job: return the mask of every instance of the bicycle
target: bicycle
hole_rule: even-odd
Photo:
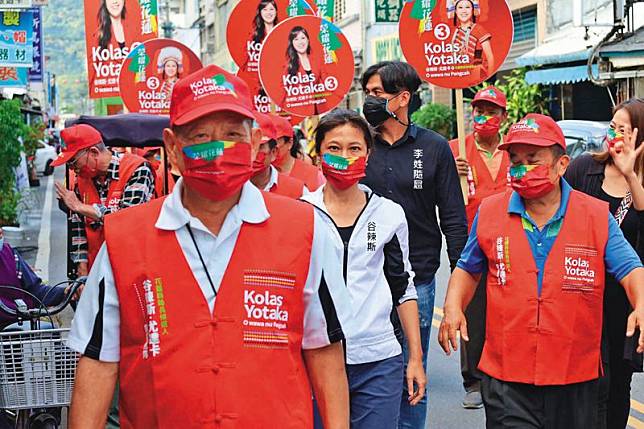
[[[69,305],[75,292],[86,279],[85,277],[63,282],[56,285],[71,284],[63,302],[56,306],[48,308],[39,299],[25,290],[9,286],[0,286],[0,289],[13,289],[25,294],[39,304],[37,308],[29,308],[23,299],[14,299],[16,308],[12,309],[0,300],[0,310],[18,321],[0,332],[0,411],[5,413],[16,429],[55,429],[59,428],[61,410],[70,404],[77,362],[79,357],[77,353],[68,348],[65,343],[70,328],[56,328],[52,316],[59,313]],[[48,318],[51,325],[43,325],[41,318]],[[25,321],[29,321],[29,330],[23,330]]]

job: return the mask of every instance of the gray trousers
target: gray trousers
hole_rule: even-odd
[[[461,372],[463,380],[463,385],[466,391],[476,390],[480,390],[480,383],[483,377],[482,372],[477,368],[481,357],[485,339],[486,321],[486,286],[487,270],[482,275],[474,296],[472,300],[465,311],[467,322],[469,341],[460,340],[460,354]]]

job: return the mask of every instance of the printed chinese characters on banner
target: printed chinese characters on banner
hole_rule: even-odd
[[[7,67],[31,67],[33,59],[33,13],[29,11],[4,11],[0,13],[2,19],[0,21],[0,66]]]
[[[37,7],[31,9],[33,16],[33,64],[29,71],[29,82],[42,82],[44,74],[43,65],[43,48],[42,25],[42,19],[41,8]]]
[[[90,98],[105,98],[119,95],[118,81],[121,65],[132,49],[144,41],[156,38],[158,33],[157,12],[157,0],[84,0],[85,20],[86,46],[89,92]]]

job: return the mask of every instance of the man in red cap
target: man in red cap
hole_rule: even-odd
[[[292,151],[293,147],[300,143],[294,140],[294,130],[289,120],[279,115],[271,114],[270,116],[275,124],[277,141],[277,153],[275,161],[273,163],[280,173],[303,181],[307,188],[312,192],[321,186],[325,181],[324,177],[320,169],[307,163],[300,159],[295,157]]]
[[[52,162],[52,166],[58,166],[67,163],[76,174],[76,182],[72,190],[66,189],[62,184],[56,183],[56,191],[60,200],[70,210],[71,230],[71,260],[77,264],[78,275],[87,275],[104,240],[103,231],[104,219],[109,215],[122,209],[146,203],[154,197],[155,176],[149,164],[139,155],[114,153],[106,147],[99,132],[89,125],[80,124],[72,126],[61,131],[61,137],[64,143],[64,148],[57,159]]]
[[[466,209],[468,224],[470,228],[480,205],[484,198],[506,191],[508,183],[509,157],[506,151],[501,150],[497,147],[504,141],[499,128],[507,119],[506,107],[507,103],[505,94],[494,86],[489,86],[477,92],[472,102],[473,132],[466,136],[466,156],[460,156],[458,138],[448,142],[455,157],[459,175],[467,177],[468,189],[468,202]],[[468,409],[477,409],[483,406],[480,390],[481,373],[477,368],[481,356],[485,334],[485,288],[480,286],[466,311],[470,341],[461,341],[461,371],[465,393],[462,406]],[[481,285],[485,285],[485,272],[481,277]]]
[[[110,217],[105,226],[105,242],[92,269],[74,319],[68,341],[70,347],[82,354],[78,364],[70,414],[70,429],[96,428],[104,424],[106,411],[118,377],[120,396],[120,422],[122,428],[259,428],[312,429],[312,396],[314,392],[327,429],[348,429],[348,390],[341,342],[352,313],[341,270],[341,256],[332,250],[330,232],[311,205],[263,192],[250,183],[253,162],[262,136],[253,126],[252,102],[245,82],[213,64],[177,81],[173,89],[170,108],[170,128],[164,130],[164,142],[169,159],[182,173],[170,195]]]
[[[258,112],[254,112],[256,123],[262,134],[262,138],[257,155],[253,163],[253,174],[251,181],[257,188],[261,190],[296,199],[300,198],[306,190],[304,182],[295,178],[278,172],[276,168],[271,164],[275,159],[278,151],[277,146],[277,133],[276,128],[272,120],[268,115]]]
[[[574,190],[562,179],[570,160],[566,154],[564,134],[551,117],[530,113],[511,128],[501,148],[508,151],[511,162],[510,172],[512,191],[492,196],[483,201],[473,222],[468,241],[449,283],[438,340],[447,354],[457,349],[457,331],[468,342],[468,324],[463,311],[473,297],[482,272],[488,267],[486,288],[487,298],[486,337],[479,368],[483,372],[482,391],[488,428],[510,427],[586,429],[596,427],[597,402],[605,270],[614,275],[625,289],[634,310],[628,320],[626,336],[633,336],[636,328],[640,328],[638,353],[644,351],[644,270],[637,254],[624,237],[607,204]]]

